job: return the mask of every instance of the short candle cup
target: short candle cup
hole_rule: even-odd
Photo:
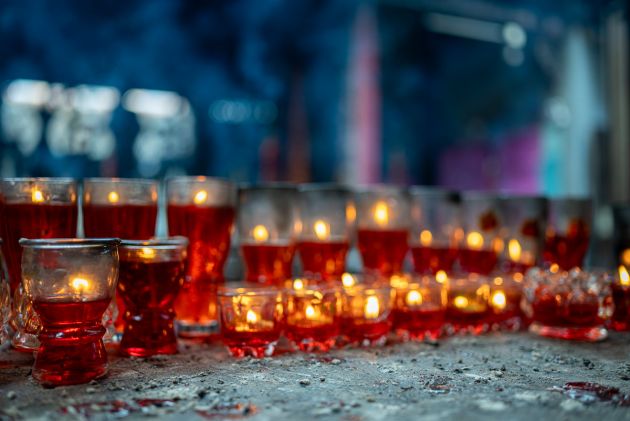
[[[358,229],[357,234],[358,248],[362,258],[364,269],[384,276],[388,276],[402,272],[405,258],[409,248],[408,242],[410,222],[410,205],[408,193],[405,189],[393,186],[381,185],[377,186],[371,186],[356,192],[355,197]]]
[[[34,313],[29,299],[20,285],[22,280],[21,267],[22,249],[19,245],[20,238],[68,238],[76,236],[78,211],[77,202],[77,185],[75,180],[67,178],[0,178],[0,210],[2,227],[3,249],[7,264],[13,301],[11,323],[15,331],[11,344],[18,350],[31,352],[37,349],[38,345],[36,337],[39,326],[39,321]]]
[[[465,235],[459,253],[459,263],[462,270],[467,273],[474,273],[484,275],[489,275],[497,267],[498,257],[504,249],[504,242],[501,236],[502,215],[497,196],[493,193],[481,192],[462,192],[462,222]]]
[[[125,304],[124,325],[124,332],[120,346],[120,353],[127,356],[146,357],[159,354],[177,354],[177,340],[174,328],[175,315],[174,304],[185,277],[185,261],[188,242],[183,236],[145,241],[122,240],[120,248],[120,264],[118,292]]]
[[[33,240],[23,239],[19,241],[23,248],[22,267],[23,281],[26,293],[32,300],[34,309],[41,321],[42,328],[38,335],[39,345],[31,375],[44,386],[54,386],[86,383],[107,373],[107,354],[102,339],[105,329],[102,323],[103,315],[114,296],[117,281],[119,260],[117,239],[61,239]]]
[[[614,311],[610,323],[611,328],[616,331],[630,331],[630,276],[627,269],[623,264],[618,267],[618,274],[611,284],[612,294],[614,305]]]
[[[562,270],[567,271],[575,267],[582,267],[589,246],[592,217],[592,200],[584,198],[557,198],[548,200],[548,217],[543,257],[547,265],[557,265]]]
[[[237,191],[235,184],[225,180],[207,177],[174,177],[167,180],[166,187],[169,234],[173,236],[183,236],[189,239],[186,280],[180,291],[175,304],[177,330],[179,336],[188,338],[209,339],[218,332],[217,288],[224,283],[223,269],[229,253],[231,236],[236,213]]]
[[[430,187],[412,187],[410,191],[411,201],[411,214],[412,222],[410,243],[415,272],[421,274],[435,274],[439,271],[450,273],[457,258],[458,248],[464,234],[461,227],[459,197],[456,193],[441,189]]]
[[[308,275],[317,275],[326,281],[340,278],[345,271],[346,256],[349,249],[351,229],[355,216],[355,210],[348,190],[340,186],[311,184],[300,186],[298,194],[298,211],[300,223],[300,229],[297,246],[304,273]]]
[[[281,289],[273,285],[249,284],[228,284],[219,288],[218,297],[221,321],[221,335],[224,343],[232,355],[236,357],[252,356],[258,358],[272,355],[281,334],[284,315],[284,310]]]
[[[338,288],[322,285],[311,284],[300,278],[288,282],[284,292],[285,305],[284,334],[290,340],[303,352],[328,352],[335,344],[340,332],[338,302],[339,292]]]
[[[490,326],[489,320],[491,312],[489,300],[490,294],[490,290],[489,279],[485,276],[473,273],[463,276],[456,276],[449,279],[447,290],[447,303],[446,320],[451,333],[456,333],[478,335],[487,332]]]
[[[604,326],[613,313],[613,303],[610,285],[611,277],[605,273],[588,272],[575,269],[568,272],[564,271],[552,272],[539,269],[531,269],[526,276],[523,290],[524,298],[523,309],[526,315],[532,319],[532,323],[529,328],[531,332],[543,336],[569,340],[598,341],[605,339],[608,334],[607,330]]]
[[[445,320],[447,300],[446,280],[441,277],[436,278],[432,275],[393,275],[390,280],[390,284],[394,290],[396,298],[392,313],[393,327],[396,334],[405,340],[422,340],[427,339],[436,340],[442,336]]]
[[[521,309],[521,303],[524,275],[518,271],[514,273],[503,274],[490,278],[490,284],[489,299],[491,316],[490,317],[491,327],[496,330],[507,331],[517,331],[527,324]]]
[[[345,273],[342,278],[343,286],[340,296],[340,322],[342,341],[351,344],[366,346],[380,346],[385,344],[392,325],[391,314],[394,304],[394,292],[385,278],[373,278],[366,275],[355,275]]]
[[[300,229],[300,221],[295,207],[297,192],[296,188],[290,185],[282,184],[272,184],[259,186],[242,188],[239,193],[238,231],[240,247],[246,271],[246,282],[258,283],[270,285],[283,286],[284,282],[292,277],[292,267],[297,235]]]

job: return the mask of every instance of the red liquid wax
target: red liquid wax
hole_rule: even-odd
[[[446,311],[446,321],[452,328],[455,332],[468,333],[476,335],[486,332],[489,328],[489,324],[491,315],[491,309],[485,300],[482,302],[468,295],[453,291],[449,293],[448,303]],[[457,296],[467,297],[471,302],[469,305],[462,307],[455,306]]]
[[[563,270],[569,270],[574,267],[582,267],[585,256],[588,250],[590,236],[588,227],[581,221],[574,221],[570,226],[566,235],[552,234],[554,235],[547,235],[543,254],[545,263],[551,264],[556,263]]]
[[[617,283],[611,284],[612,290],[612,296],[615,309],[611,321],[611,326],[614,330],[621,331],[630,331],[630,287],[625,287]]]
[[[54,386],[86,383],[105,374],[107,369],[107,354],[102,339],[105,329],[102,324],[102,317],[110,302],[110,298],[81,302],[47,301],[35,300],[33,304],[42,324],[42,330],[39,335],[40,346],[37,352],[33,369],[33,377],[44,385]]]
[[[533,314],[532,320],[543,325],[555,327],[589,327],[600,326],[603,322],[599,315],[599,301],[596,295],[589,295],[579,302],[567,302],[567,292],[559,293],[555,293],[542,289],[536,291],[534,300],[532,304]]]
[[[147,240],[155,235],[156,218],[158,209],[156,204],[139,205],[135,204],[111,205],[102,205],[88,204],[83,206],[84,229],[86,237],[90,238],[103,238],[112,237],[124,239],[139,240]]]
[[[292,276],[292,264],[294,252],[294,247],[286,245],[250,244],[243,244],[241,248],[246,268],[246,278],[248,282],[253,282],[271,285],[281,285]]]
[[[409,337],[415,339],[422,339],[426,338],[433,339],[438,339],[441,335],[445,320],[446,310],[443,308],[428,308],[418,309],[398,308],[393,310],[392,315],[394,328],[398,334],[404,337]]]
[[[441,270],[446,272],[450,272],[457,258],[457,249],[446,247],[432,247],[416,246],[411,248],[414,266],[416,273],[423,274],[435,274]]]
[[[391,319],[389,318],[379,321],[358,321],[350,317],[342,317],[340,320],[341,333],[347,341],[351,343],[368,344],[373,344],[380,345],[386,343],[386,337],[391,328]]]
[[[299,243],[297,247],[302,263],[304,272],[317,274],[321,275],[323,279],[332,279],[339,278],[345,271],[345,265],[346,257],[349,247],[348,242],[326,242],[306,241]]]
[[[361,254],[365,269],[378,271],[381,275],[388,276],[402,271],[404,260],[408,250],[408,230],[380,230],[358,229],[358,247]]]
[[[311,327],[307,326],[299,326],[287,324],[284,333],[287,338],[295,343],[302,352],[327,352],[334,346],[337,338],[339,336],[340,328],[338,322]]]
[[[223,270],[230,248],[230,234],[234,223],[235,211],[233,207],[209,207],[190,205],[182,205],[168,204],[168,214],[169,234],[185,236],[189,239],[186,282],[180,290],[175,306],[178,321],[183,325],[204,326],[217,323],[216,303],[216,285],[224,283]],[[190,336],[198,336],[200,333],[191,333]],[[180,335],[185,336],[189,335],[181,331]]]
[[[270,330],[251,332],[241,332],[225,327],[226,323],[222,323],[222,329],[221,333],[223,342],[228,348],[233,356],[238,357],[243,357],[249,355],[258,358],[271,355],[275,347],[275,343],[279,340],[281,332],[280,326]]]
[[[46,203],[2,203],[1,207],[2,213],[2,225],[3,250],[6,258],[10,278],[11,290],[14,291],[21,280],[21,265],[22,249],[19,245],[19,238],[72,238],[76,236],[78,208],[76,204]]]
[[[124,301],[126,310],[124,316],[125,327],[123,337],[120,346],[121,353],[125,355],[143,357],[159,354],[177,354],[177,342],[174,329],[174,323],[175,313],[173,307],[181,285],[184,279],[184,262],[176,261],[158,261],[150,262],[124,257],[120,261],[118,292]]]
[[[493,250],[484,249],[478,250],[465,248],[459,250],[459,262],[461,267],[465,272],[485,275],[489,275],[496,267],[498,259],[497,253]]]

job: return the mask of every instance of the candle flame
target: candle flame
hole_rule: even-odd
[[[550,265],[549,271],[552,273],[557,273],[559,270],[559,265],[555,263],[554,263]]]
[[[320,241],[326,240],[329,238],[330,234],[330,225],[326,222],[322,220],[317,220],[314,224],[313,228],[316,236]]]
[[[315,317],[315,309],[310,305],[308,305],[305,310],[305,315],[307,319],[314,319]]]
[[[258,316],[252,309],[248,310],[246,316],[246,320],[248,324],[254,324],[258,322]]]
[[[346,218],[347,222],[351,225],[355,222],[356,218],[356,210],[355,205],[351,203],[347,205],[346,210]]]
[[[351,287],[355,285],[356,284],[356,280],[354,276],[352,274],[348,273],[343,273],[341,279],[342,279],[342,283],[344,287]]]
[[[258,242],[263,242],[268,240],[269,236],[269,234],[267,228],[263,225],[256,225],[253,230],[252,233],[252,237],[253,235],[255,241]]]
[[[72,281],[71,284],[73,289],[77,292],[84,292],[89,289],[90,285],[90,283],[87,279],[79,277],[75,277]]]
[[[156,253],[154,249],[148,247],[144,247],[140,249],[139,256],[146,259],[150,259],[154,258]]]
[[[448,279],[448,277],[447,273],[443,270],[439,270],[436,274],[435,277],[437,282],[441,284],[445,283]]]
[[[32,191],[32,202],[35,203],[40,203],[44,201],[44,196],[42,192],[40,190],[36,189]]]
[[[207,201],[208,195],[207,191],[203,190],[201,190],[197,192],[194,197],[194,203],[200,205],[198,204],[202,204]]]
[[[119,194],[115,191],[110,191],[108,195],[108,201],[111,203],[117,203],[119,200]]]
[[[377,225],[384,227],[388,226],[389,218],[389,210],[387,205],[384,201],[380,201],[376,203],[374,210],[374,219]]]
[[[478,232],[475,231],[471,232],[467,235],[467,244],[470,249],[477,250],[481,250],[484,244],[484,239],[482,235]]]
[[[378,318],[380,310],[380,304],[378,298],[375,296],[368,296],[366,302],[364,312],[366,319],[374,319]]]
[[[469,304],[469,300],[466,297],[459,295],[454,298],[453,303],[455,307],[462,309],[466,308]]]
[[[421,295],[419,291],[413,290],[407,293],[405,301],[406,301],[407,305],[412,306],[417,305],[421,305],[423,300]]]
[[[494,308],[498,309],[499,310],[503,310],[506,306],[506,297],[504,293],[504,292],[499,290],[499,291],[494,292],[491,298],[491,302]]]
[[[516,262],[520,261],[521,256],[522,248],[518,240],[514,239],[511,239],[508,243],[508,253],[511,260]]]
[[[420,241],[421,245],[427,247],[431,245],[432,241],[432,235],[431,231],[427,230],[423,230],[420,234]]]
[[[304,287],[304,282],[299,278],[298,278],[294,280],[293,285],[294,290],[302,290]]]
[[[625,266],[621,265],[620,265],[618,269],[619,275],[619,280],[621,285],[626,286],[630,286],[630,276]]]
[[[629,266],[630,266],[630,249],[626,249],[622,251],[621,256],[621,260],[624,265]]]

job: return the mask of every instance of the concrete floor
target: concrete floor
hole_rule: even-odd
[[[543,339],[523,334],[493,334],[481,337],[456,337],[444,340],[437,345],[414,343],[399,343],[376,349],[345,349],[323,355],[289,354],[263,359],[232,359],[220,345],[182,344],[180,355],[145,359],[110,357],[110,376],[87,385],[48,389],[42,388],[29,377],[31,356],[5,350],[0,353],[0,419],[135,419],[158,415],[160,419],[224,419],[272,420],[314,418],[331,418],[348,420],[431,419],[535,420],[540,419],[630,419],[630,409],[613,402],[603,402],[591,395],[572,394],[561,390],[566,382],[589,381],[619,388],[623,392],[630,392],[630,334],[613,334],[607,341],[597,344],[573,343]]]

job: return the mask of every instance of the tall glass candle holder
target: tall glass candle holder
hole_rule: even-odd
[[[174,303],[185,278],[185,263],[188,241],[183,236],[145,241],[122,240],[120,248],[120,266],[118,292],[125,304],[124,325],[124,332],[120,346],[120,353],[129,356],[146,357],[159,354],[177,354],[177,341],[174,328],[175,315]]]
[[[614,312],[611,319],[610,324],[613,330],[618,331],[630,331],[630,275],[627,269],[623,264],[618,267],[618,273],[616,278],[612,281],[611,285],[614,308]]]
[[[351,200],[350,192],[343,187],[331,185],[301,185],[298,195],[298,211],[301,229],[299,235],[297,247],[305,274],[317,274],[324,280],[340,279],[345,270],[346,256],[349,248],[354,206]]]
[[[525,278],[524,291],[524,309],[528,317],[532,319],[530,331],[542,336],[571,340],[598,341],[605,339],[608,335],[607,330],[604,326],[613,313],[613,302],[610,285],[611,279],[607,273],[587,272],[576,269],[569,271],[548,271],[537,269],[531,269]]]
[[[457,258],[458,248],[464,234],[461,227],[459,197],[456,193],[440,189],[428,187],[412,187],[410,191],[411,201],[411,215],[412,221],[410,242],[415,271],[420,274],[435,274],[439,271],[450,273]]]
[[[473,273],[463,276],[456,276],[449,279],[448,284],[446,320],[452,333],[457,333],[478,335],[488,331],[490,326],[490,321],[491,310],[489,301],[490,295],[490,283],[487,277]]]
[[[393,327],[396,333],[405,340],[418,340],[429,339],[436,340],[442,335],[445,322],[447,299],[446,279],[442,276],[426,275],[393,275],[390,280],[390,284],[394,290],[396,298],[392,313]]]
[[[284,312],[281,289],[273,285],[253,284],[228,284],[219,288],[218,297],[221,319],[221,333],[222,339],[232,355],[237,357],[250,356],[258,358],[272,355],[281,334]]]
[[[86,383],[105,374],[107,370],[107,355],[102,339],[105,329],[102,324],[102,318],[114,295],[117,280],[119,259],[117,239],[61,239],[35,240],[23,239],[19,241],[23,248],[22,269],[25,290],[33,302],[33,306],[41,321],[42,328],[38,336],[39,344],[32,372],[33,377],[43,385],[53,386]]]
[[[241,188],[239,199],[238,229],[240,246],[246,270],[246,281],[251,282],[282,286],[286,280],[292,277],[292,265],[297,235],[301,225],[295,206],[297,194],[296,188],[289,185],[279,184],[262,186]]]
[[[16,349],[31,352],[38,348],[36,336],[39,324],[29,299],[20,286],[22,277],[21,270],[22,249],[19,245],[19,238],[62,238],[75,237],[77,228],[77,186],[75,180],[63,178],[9,178],[0,180],[0,219],[3,242],[3,251],[6,258],[13,298],[11,322],[16,331],[11,343]]]
[[[340,331],[338,306],[339,286],[318,285],[300,277],[288,282],[284,292],[285,305],[284,332],[287,338],[297,345],[300,350],[307,352],[319,351],[325,352],[331,349],[335,344]]]
[[[592,200],[583,198],[557,198],[549,200],[548,217],[544,250],[544,260],[547,265],[557,264],[561,270],[569,270],[575,267],[582,267],[588,249],[590,237],[592,218]]]
[[[498,198],[495,194],[484,192],[463,192],[462,197],[462,218],[464,233],[463,243],[459,251],[459,263],[462,270],[468,273],[487,275],[493,271],[497,265],[498,259],[504,248],[504,242],[501,235],[502,218]]]
[[[389,276],[393,274],[402,272],[405,258],[409,248],[408,241],[410,222],[410,211],[409,196],[406,190],[398,187],[380,185],[382,186],[372,186],[356,193],[355,198],[356,202],[358,230],[357,234],[359,251],[362,257],[364,268],[368,271],[374,271],[383,276]]]
[[[168,180],[166,187],[168,203],[167,207],[169,235],[187,237],[189,241],[186,280],[175,303],[178,333],[181,337],[198,338],[208,338],[218,333],[217,287],[224,282],[223,269],[229,253],[231,234],[234,225],[237,196],[237,189],[233,183],[220,179],[204,177],[175,177]]]

